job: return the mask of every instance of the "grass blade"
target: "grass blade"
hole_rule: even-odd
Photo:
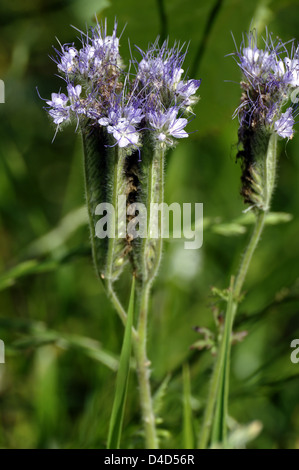
[[[222,365],[219,379],[215,413],[213,423],[211,441],[212,445],[218,443],[225,443],[227,435],[228,402],[229,385],[230,365],[231,338],[233,322],[236,306],[233,297],[234,289],[233,291],[234,280],[233,276],[231,279],[228,303],[226,312],[223,336],[219,352],[222,356]]]
[[[188,364],[184,364],[183,367],[183,443],[184,449],[194,449],[194,438],[192,418],[191,397],[191,389],[190,372]]]
[[[128,385],[131,352],[133,319],[134,315],[134,304],[135,282],[135,277],[133,277],[129,306],[127,315],[127,319],[119,365],[119,369],[117,375],[115,396],[109,425],[109,429],[107,447],[109,449],[118,449],[120,445],[121,434],[126,400]]]

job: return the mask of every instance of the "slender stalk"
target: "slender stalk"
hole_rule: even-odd
[[[225,443],[227,434],[227,411],[228,405],[227,401],[228,393],[228,380],[230,364],[230,349],[233,320],[235,313],[235,308],[238,304],[234,302],[234,277],[231,278],[227,311],[226,312],[224,329],[222,342],[221,342],[219,355],[222,357],[222,366],[220,372],[216,401],[216,408],[212,427],[211,444],[221,442]]]
[[[149,377],[150,379],[150,369],[149,371],[150,362],[147,357],[147,350],[146,346],[147,336],[147,328],[148,308],[150,288],[150,284],[141,290],[140,297],[139,318],[137,331],[138,337],[134,344],[139,388],[142,417],[144,426],[146,446],[147,449],[158,449],[158,441],[156,431],[150,384]]]
[[[147,190],[145,196],[146,200],[147,218],[147,237],[142,240],[140,255],[140,262],[139,266],[141,277],[139,285],[139,309],[137,333],[138,337],[134,344],[140,395],[140,400],[145,433],[146,447],[150,449],[157,449],[159,446],[156,430],[150,384],[150,362],[147,357],[147,337],[148,307],[151,288],[154,278],[158,271],[162,254],[162,226],[163,214],[161,214],[161,221],[158,239],[151,239],[150,231],[153,202],[159,203],[163,203],[163,192],[164,152],[161,150],[157,150],[150,157],[145,169],[147,182],[146,185]]]
[[[226,443],[229,389],[230,362],[231,348],[231,339],[234,319],[238,309],[238,305],[240,301],[240,296],[245,279],[254,253],[261,236],[264,226],[267,213],[263,211],[259,211],[256,217],[256,221],[254,229],[248,245],[244,254],[235,283],[231,286],[229,299],[225,317],[225,330],[222,349],[220,354],[224,357],[222,374],[220,380],[220,382],[222,389],[219,389],[219,400],[216,399],[217,406],[216,411],[219,417],[219,432],[213,433],[212,439],[212,443],[221,442]]]
[[[107,296],[110,300],[115,309],[119,316],[124,326],[126,326],[127,318],[127,313],[124,308],[119,299],[113,287],[112,281],[106,280],[105,284],[105,288]],[[133,340],[137,340],[138,336],[137,330],[133,327],[132,328],[132,334]]]
[[[220,379],[221,373],[223,366],[224,359],[223,355],[219,351],[217,355],[215,364],[211,379],[208,400],[206,405],[202,427],[198,445],[199,449],[206,449],[208,445],[210,434],[214,416],[214,412],[217,395]]]
[[[236,300],[233,304],[238,303],[238,299],[237,299],[240,295],[249,267],[251,260],[261,236],[264,226],[267,213],[263,211],[259,211],[257,214],[256,219],[254,230],[251,237],[248,245],[244,254],[234,286],[233,292],[233,296]]]
[[[262,233],[266,216],[266,212],[260,211],[257,216],[254,230],[244,254],[238,273],[231,292],[232,300],[228,302],[225,320],[229,326],[227,333],[227,338],[223,335],[212,376],[208,401],[205,412],[199,444],[199,448],[203,449],[207,447],[211,429],[213,423],[215,406],[218,394],[224,393],[226,397],[223,409],[227,410],[228,384],[224,390],[219,390],[219,386],[222,377],[224,381],[224,375],[228,375],[229,366],[227,365],[228,370],[224,371],[225,357],[230,356],[230,339],[234,320],[237,310],[239,301],[239,297],[245,280],[252,257]],[[213,441],[219,441],[219,437],[213,432]],[[226,428],[226,421],[222,425],[222,429]],[[216,412],[216,417],[219,412],[219,408]],[[224,430],[224,437],[226,433]]]
[[[225,447],[226,440],[229,387],[230,361],[231,340],[234,318],[235,318],[240,300],[240,295],[245,281],[252,258],[261,236],[269,209],[274,187],[276,171],[277,151],[277,135],[272,135],[269,140],[266,158],[265,157],[263,172],[263,184],[265,204],[264,210],[258,209],[256,215],[256,220],[254,229],[242,259],[240,267],[235,282],[231,282],[230,293],[226,311],[224,331],[215,364],[211,380],[210,391],[203,421],[202,430],[199,441],[199,448],[203,449],[207,448],[212,428],[211,444],[221,441]]]

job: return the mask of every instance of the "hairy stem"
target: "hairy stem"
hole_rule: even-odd
[[[147,341],[147,329],[148,307],[150,290],[150,286],[146,286],[140,291],[139,318],[137,331],[138,337],[134,342],[134,347],[136,362],[139,387],[141,409],[145,435],[146,447],[148,449],[158,449],[158,441],[156,432],[155,419],[152,400],[150,384],[150,362],[147,357],[147,349],[146,345]]]
[[[142,240],[137,267],[140,275],[139,286],[139,304],[138,325],[137,329],[138,339],[134,342],[137,371],[139,386],[141,407],[145,433],[146,447],[150,449],[154,449],[158,448],[158,444],[150,385],[150,362],[147,357],[147,339],[148,307],[151,288],[154,278],[158,271],[162,254],[162,225],[163,215],[161,214],[158,230],[158,239],[151,239],[152,203],[154,202],[159,204],[163,202],[163,192],[164,152],[157,149],[145,164],[144,173],[144,186],[147,190],[143,195],[145,201],[147,212],[147,237]]]
[[[265,196],[265,210],[257,209],[255,227],[243,256],[238,273],[234,282],[231,282],[230,291],[226,312],[224,330],[220,344],[211,380],[210,391],[205,411],[201,433],[199,441],[199,448],[204,449],[208,446],[212,429],[211,444],[222,442],[225,447],[226,442],[229,388],[230,362],[231,340],[234,319],[236,315],[240,301],[240,296],[248,271],[253,255],[261,237],[265,223],[274,189],[276,173],[277,149],[277,135],[272,135],[269,140],[267,152],[264,160],[263,171],[263,188]]]
[[[107,296],[111,302],[120,318],[124,326],[126,325],[127,317],[127,313],[120,301],[115,291],[112,283],[110,280],[106,280],[105,283],[105,287]],[[137,330],[133,327],[132,328],[132,334],[133,340],[137,340],[138,336]]]

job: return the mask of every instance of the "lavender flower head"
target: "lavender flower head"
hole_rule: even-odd
[[[243,38],[240,49],[234,54],[243,76],[241,87],[243,91],[240,105],[234,113],[239,116],[241,141],[244,132],[249,129],[263,128],[265,132],[275,132],[282,138],[292,138],[294,121],[293,117],[295,110],[290,101],[291,92],[299,85],[299,49],[292,40],[290,55],[287,48],[281,40],[274,41],[270,33],[264,40],[264,49],[258,49],[257,44],[257,36],[253,31]],[[281,121],[282,116],[286,111],[289,119]]]
[[[183,76],[184,71],[182,67],[186,54],[183,50],[184,46],[176,44],[171,48],[168,47],[168,41],[165,41],[160,48],[157,40],[149,48],[146,52],[137,47],[142,58],[140,62],[134,61],[136,69],[136,78],[134,84],[135,92],[139,93],[145,96],[145,121],[151,132],[152,137],[157,146],[163,147],[172,146],[177,138],[184,138],[188,137],[187,132],[183,130],[188,123],[188,119],[182,115],[186,116],[192,112],[192,106],[198,101],[198,97],[194,96],[200,85],[200,80],[186,80]]]
[[[248,35],[244,36],[240,48],[233,54],[242,73],[241,90],[242,88],[241,102],[234,114],[239,120],[239,129],[238,133],[239,143],[242,147],[237,156],[242,162],[242,186],[241,193],[246,203],[263,210],[268,210],[270,201],[269,191],[266,187],[267,171],[267,151],[271,136],[290,139],[293,137],[296,111],[296,106],[292,99],[292,94],[299,85],[299,49],[294,40],[285,44],[279,39],[274,41],[270,33],[263,39],[264,45],[263,50],[257,46],[257,34],[251,31]]]
[[[123,63],[119,53],[119,39],[117,35],[117,23],[115,22],[112,34],[108,36],[106,23],[102,26],[98,24],[89,33],[81,33],[81,48],[77,48],[74,44],[63,45],[57,53],[55,60],[59,74],[66,83],[66,92],[52,93],[51,100],[47,101],[47,110],[57,129],[70,122],[76,121],[78,125],[88,122],[91,126],[100,127],[107,133],[110,147],[116,145],[122,148],[126,148],[129,153],[142,147],[143,134],[148,133],[155,145],[166,148],[175,144],[176,139],[189,136],[184,129],[188,122],[187,115],[192,113],[192,107],[198,99],[194,96],[200,84],[199,80],[189,80],[184,78],[182,66],[186,53],[179,44],[169,49],[167,40],[160,48],[157,40],[146,53],[136,47],[141,56],[140,62],[133,58],[131,62],[135,67],[135,73],[129,67],[129,72],[125,72]]]

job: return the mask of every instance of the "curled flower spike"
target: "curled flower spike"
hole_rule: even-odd
[[[285,138],[286,136],[284,132],[280,132],[281,126],[274,124],[280,118],[285,106],[289,102],[292,91],[299,85],[299,50],[294,41],[291,41],[291,53],[289,54],[285,44],[280,40],[274,41],[270,33],[264,40],[264,49],[257,48],[257,35],[253,32],[250,33],[244,37],[240,48],[234,55],[239,66],[242,72],[243,78],[241,82],[241,87],[243,91],[240,104],[235,113],[239,117],[241,137],[243,132],[242,128],[252,128],[262,127],[269,132],[276,132],[280,137]],[[293,136],[293,132],[288,132],[289,139]],[[294,113],[294,107],[292,107],[290,112]]]
[[[244,201],[261,210],[268,210],[275,181],[275,173],[276,163],[267,160],[277,150],[269,152],[269,141],[274,149],[275,145],[275,139],[280,138],[292,139],[294,132],[296,104],[292,102],[292,94],[299,83],[299,49],[294,39],[285,45],[280,39],[274,41],[270,33],[264,40],[264,49],[257,47],[257,36],[254,31],[244,36],[240,48],[233,54],[242,74],[241,87],[242,91],[241,102],[233,115],[239,117],[239,129],[238,133],[239,143],[242,147],[237,156],[242,160],[242,188],[241,193],[244,197]],[[286,45],[291,45],[289,53]]]
[[[200,85],[200,80],[182,80],[183,71],[182,67],[186,52],[182,52],[183,46],[176,44],[171,48],[168,47],[168,41],[165,41],[160,49],[158,43],[158,39],[156,42],[150,46],[146,53],[139,48],[137,48],[143,58],[137,65],[137,74],[136,79],[140,84],[140,88],[144,87],[151,99],[151,107],[155,102],[157,105],[161,104],[167,108],[170,106],[176,106],[183,109],[189,111],[188,107],[196,103],[199,99],[194,96]]]

